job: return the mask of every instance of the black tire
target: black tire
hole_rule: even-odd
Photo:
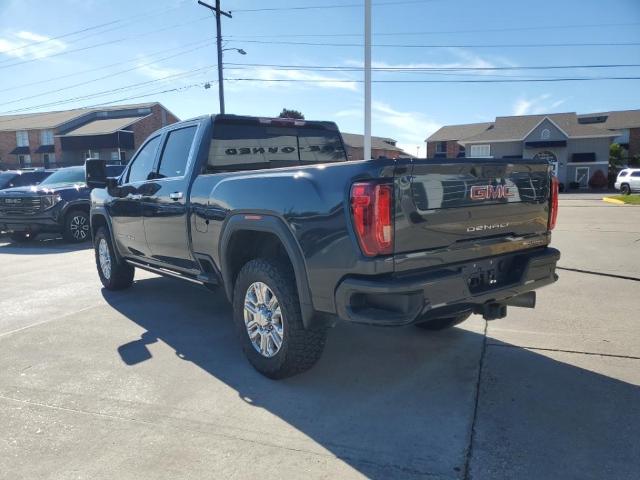
[[[434,319],[428,321],[416,323],[415,326],[422,329],[433,331],[438,331],[450,328],[465,321],[471,316],[471,312],[468,312],[457,316],[440,318]]]
[[[109,290],[122,290],[130,287],[133,283],[135,272],[135,268],[123,261],[118,261],[114,254],[114,250],[109,233],[104,227],[100,227],[97,232],[94,239],[94,250],[97,270],[101,281],[104,287]],[[110,266],[108,270],[101,265],[100,254],[100,247],[103,240],[108,251]]]
[[[625,183],[626,184],[622,184],[620,188],[621,194],[625,195],[629,195],[631,194],[631,190],[629,185]]]
[[[325,344],[328,328],[324,327],[305,329],[303,324],[299,300],[294,275],[284,264],[267,259],[254,259],[244,265],[236,279],[233,298],[233,307],[234,321],[244,352],[252,366],[260,373],[271,379],[280,379],[292,376],[310,369],[320,358]],[[282,313],[282,329],[281,346],[273,356],[268,357],[260,353],[251,341],[245,321],[245,298],[250,287],[258,281],[266,285],[276,297]]]
[[[18,243],[26,243],[34,240],[36,235],[32,233],[24,232],[14,232],[9,235],[9,237],[13,242]]]
[[[64,220],[63,237],[68,242],[75,243],[79,243],[91,240],[90,222],[88,213],[84,210],[74,209],[67,213]]]

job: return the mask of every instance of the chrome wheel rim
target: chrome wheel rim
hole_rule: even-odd
[[[84,240],[88,238],[89,230],[89,225],[86,217],[81,215],[76,215],[71,220],[70,227],[71,233],[74,239],[79,240]]]
[[[244,320],[248,336],[254,349],[263,356],[267,358],[273,357],[280,351],[284,338],[284,320],[279,302],[273,291],[265,284],[261,282],[255,282],[248,287],[245,297],[244,306]]]
[[[111,271],[111,263],[110,254],[107,242],[104,238],[101,238],[98,247],[98,255],[100,267],[103,275],[107,280],[110,279]]]

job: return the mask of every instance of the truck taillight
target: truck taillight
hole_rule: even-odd
[[[548,229],[553,230],[556,226],[559,204],[559,179],[555,176],[551,176],[550,197],[550,212]]]
[[[392,185],[363,182],[353,183],[351,190],[351,210],[355,231],[363,254],[367,256],[383,255],[393,253],[393,227],[392,208],[393,194]]]

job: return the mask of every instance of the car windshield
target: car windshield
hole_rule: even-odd
[[[42,186],[46,185],[59,184],[66,184],[85,183],[85,171],[83,167],[72,167],[70,168],[66,168],[59,170],[51,175],[39,184]]]
[[[9,184],[16,176],[17,174],[14,172],[3,172],[5,173],[0,173],[0,188],[6,188]]]

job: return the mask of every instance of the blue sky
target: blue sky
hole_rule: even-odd
[[[0,0],[0,112],[27,112],[65,109],[121,100],[125,103],[160,101],[182,119],[218,111],[217,85],[205,90],[203,83],[216,80],[215,22],[209,11],[190,0]],[[501,0],[430,0],[422,1],[374,0],[373,26],[374,43],[397,45],[448,45],[443,48],[373,47],[374,66],[403,68],[504,67],[611,64],[640,64],[640,45],[526,48],[517,47],[482,48],[477,45],[573,43],[640,43],[640,0],[545,0],[531,1]],[[362,47],[341,45],[362,43],[363,7],[261,11],[249,9],[359,4],[360,0],[222,0],[223,9],[233,11],[233,19],[222,19],[226,48],[243,48],[248,55],[225,51],[225,77],[290,80],[297,82],[226,81],[227,113],[276,116],[283,107],[299,109],[310,119],[335,120],[343,131],[362,132],[362,71]],[[373,86],[373,135],[393,137],[413,154],[429,133],[445,124],[487,121],[499,115],[570,111],[582,112],[640,108],[640,80],[553,83],[378,83]],[[380,80],[458,80],[551,77],[640,76],[640,67],[564,70],[477,70],[473,71],[377,72],[373,78]],[[337,66],[339,70],[300,69],[296,66]],[[340,45],[302,45],[269,42],[327,43]],[[83,29],[87,31],[56,38]]]

